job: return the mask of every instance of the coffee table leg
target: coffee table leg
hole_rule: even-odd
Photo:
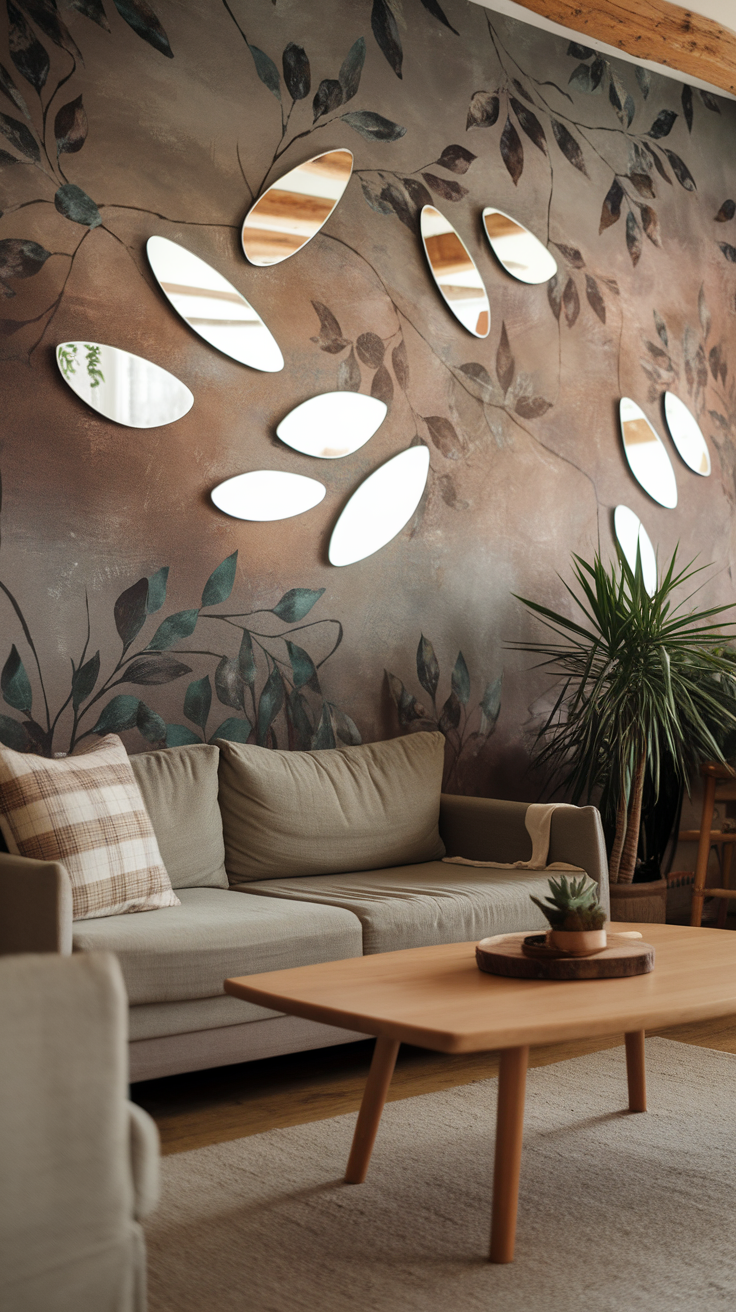
[[[645,1031],[626,1032],[625,1039],[629,1108],[630,1112],[647,1112],[646,1096],[645,1049]]]
[[[529,1050],[528,1046],[502,1050],[500,1061],[493,1189],[491,1240],[489,1258],[493,1263],[509,1263],[513,1261],[515,1240],[522,1144],[526,1076]]]
[[[378,1036],[356,1126],[345,1177],[345,1183],[358,1184],[365,1180],[382,1113],[400,1045],[400,1041],[384,1036]]]

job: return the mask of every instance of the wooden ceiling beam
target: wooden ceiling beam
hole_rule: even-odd
[[[712,20],[666,0],[516,0],[524,7],[581,35],[616,47],[635,57],[668,66],[736,94],[736,34]]]

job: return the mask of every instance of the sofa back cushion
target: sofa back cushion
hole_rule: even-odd
[[[118,736],[110,734],[75,755],[52,760],[0,747],[0,825],[11,853],[36,860],[61,862],[67,871],[72,889],[73,919],[79,920],[179,906],[124,745]]]
[[[201,887],[228,888],[221,816],[218,804],[218,772],[219,750],[216,746],[202,743],[136,754],[129,759],[155,832],[163,860],[174,888]]]
[[[437,831],[444,755],[444,737],[439,733],[422,733],[375,744],[306,752],[277,751],[255,746],[220,741],[220,798],[228,875],[231,883],[266,879],[360,871],[439,859],[446,851]]]

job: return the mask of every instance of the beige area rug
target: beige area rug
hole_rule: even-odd
[[[657,1038],[647,1041],[649,1114],[627,1114],[623,1047],[533,1070],[529,1072],[516,1261],[507,1267],[485,1262],[489,1234],[496,1085],[494,1079],[387,1105],[367,1181],[362,1187],[341,1184],[355,1120],[354,1114],[268,1133],[165,1158],[163,1203],[147,1225],[149,1260],[149,1312],[510,1312],[713,1312],[736,1307],[736,1056]]]

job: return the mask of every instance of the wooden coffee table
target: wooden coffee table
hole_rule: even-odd
[[[647,924],[616,924],[611,930],[639,930],[657,951],[653,973],[633,978],[585,981],[516,980],[481,973],[475,963],[475,942],[411,949],[225,980],[226,993],[277,1010],[378,1037],[355,1131],[345,1179],[356,1184],[364,1180],[401,1041],[445,1053],[467,1053],[500,1049],[500,1058],[490,1254],[490,1261],[504,1264],[513,1260],[523,1131],[524,1098],[529,1046],[625,1032],[629,1110],[646,1112],[644,1030],[736,1014],[736,935],[733,931]]]

